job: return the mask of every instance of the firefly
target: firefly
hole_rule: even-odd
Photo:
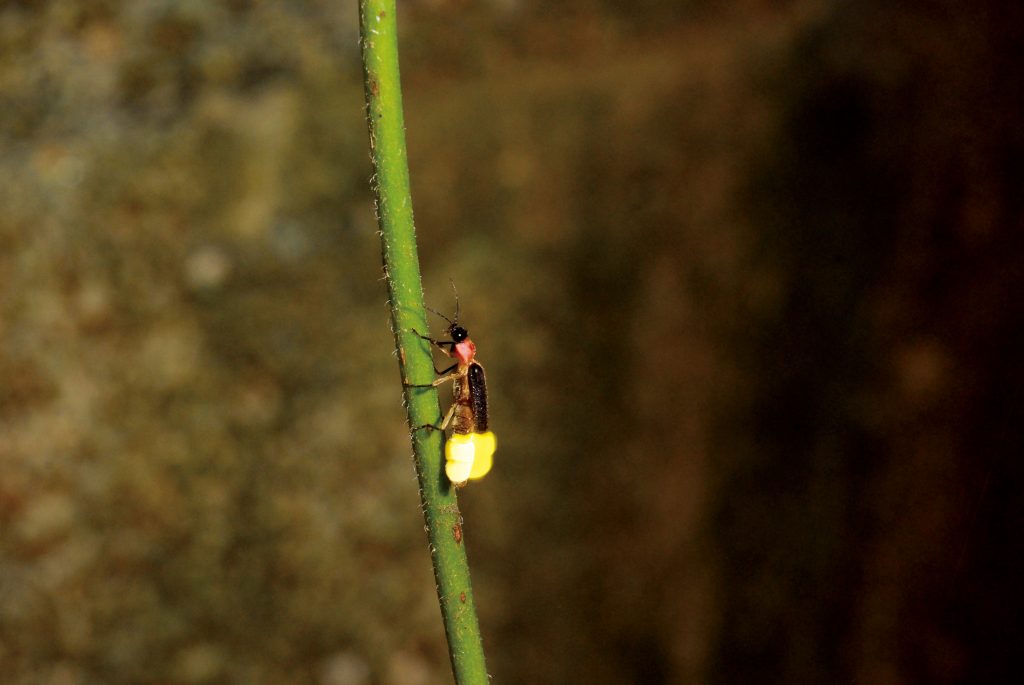
[[[454,320],[432,309],[427,309],[449,322],[446,331],[451,340],[437,340],[413,330],[420,338],[429,342],[455,361],[451,367],[436,372],[440,377],[429,385],[414,385],[410,387],[436,387],[449,381],[453,381],[453,402],[440,426],[429,424],[418,427],[443,431],[451,425],[452,433],[445,446],[445,473],[456,488],[465,485],[468,480],[482,478],[490,471],[496,446],[495,435],[488,429],[488,409],[486,380],[484,368],[475,358],[476,346],[469,336],[467,329],[460,325],[458,295],[456,290],[456,308]]]

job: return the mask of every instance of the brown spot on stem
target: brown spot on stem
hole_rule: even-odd
[[[370,90],[374,96],[379,96],[379,83],[375,80],[370,80]]]
[[[387,15],[386,11],[381,10],[377,15],[378,19],[382,19],[387,16]]]
[[[467,598],[466,599],[466,594],[464,591],[460,593],[460,601],[463,603],[465,603]]]
[[[457,545],[461,543],[463,538],[463,534],[461,525],[457,523],[452,527],[453,535],[454,539]]]

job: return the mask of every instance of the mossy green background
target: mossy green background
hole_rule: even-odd
[[[695,2],[409,0],[398,5],[413,197],[428,305],[451,310],[450,277],[488,373],[498,450],[494,472],[459,496],[490,671],[500,683],[1006,683],[1021,569],[1022,319],[1021,96],[1017,3]],[[355,1],[25,0],[0,4],[0,671],[3,683],[287,683],[415,685],[450,681],[387,313],[372,200]]]

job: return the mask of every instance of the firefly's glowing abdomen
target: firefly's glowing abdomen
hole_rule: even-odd
[[[464,484],[468,479],[479,479],[486,475],[491,468],[493,461],[493,454],[496,448],[496,438],[492,432],[488,431],[480,433],[455,433],[448,440],[445,447],[446,463],[445,470],[450,481],[457,486]]]

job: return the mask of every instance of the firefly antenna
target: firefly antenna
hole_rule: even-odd
[[[429,311],[441,317],[453,326],[457,326],[458,324],[460,313],[459,299],[457,290],[454,283],[453,279],[449,279],[455,294],[456,308],[454,321],[442,313],[427,306],[424,307]]]
[[[450,283],[453,289],[455,296],[456,306],[455,319],[454,323],[456,324],[458,323],[460,310],[459,309],[459,299],[457,290],[454,283],[454,280],[450,278]]]
[[[446,320],[450,324],[454,326],[456,322],[454,322],[445,315],[440,312],[429,307],[425,305],[425,308],[429,311],[441,317]],[[456,321],[458,317],[456,315]]]

